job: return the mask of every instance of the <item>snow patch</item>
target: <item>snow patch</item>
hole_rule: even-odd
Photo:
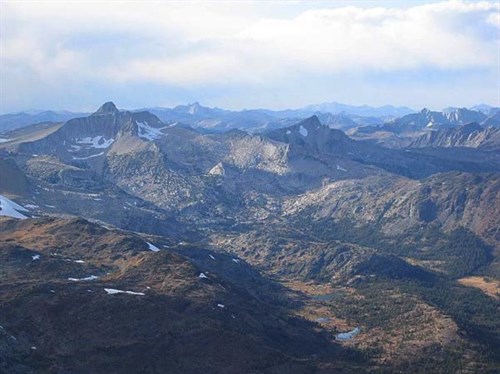
[[[0,138],[0,143],[8,142],[10,139],[2,138]]]
[[[37,254],[38,255],[33,255],[32,258],[33,261],[38,260],[39,260],[41,256]]]
[[[350,340],[360,333],[360,329],[361,328],[357,327],[352,330],[348,332],[340,333],[336,335],[336,339],[342,341]]]
[[[213,255],[209,254],[209,257],[213,260],[215,260],[215,257]]]
[[[239,263],[241,261],[238,259],[233,258],[232,261],[236,263]]]
[[[86,262],[82,260],[75,260],[67,258],[63,260],[67,262],[72,262],[82,264]]]
[[[104,152],[100,152],[100,153],[92,155],[85,157],[72,157],[73,160],[85,160],[97,157],[104,155]]]
[[[104,136],[98,136],[94,137],[88,137],[75,139],[77,144],[81,144],[84,146],[88,148],[103,149],[107,148],[114,142],[114,138],[108,139],[104,138]],[[74,148],[80,148],[82,147],[76,146],[71,146]]]
[[[300,124],[299,132],[302,136],[307,137],[308,133],[308,130],[301,125]]]
[[[119,294],[123,293],[133,295],[146,295],[143,293],[139,292],[127,291],[115,289],[108,288],[104,288],[105,292],[110,295],[115,294]]]
[[[148,247],[151,251],[156,252],[160,251],[160,249],[154,245],[148,242],[146,242],[148,246]]]
[[[77,282],[80,281],[90,281],[98,279],[100,277],[93,275],[90,276],[82,278],[68,278],[68,280]]]
[[[34,204],[27,204],[26,203],[25,208],[31,209],[35,209],[40,207],[39,206]]]
[[[219,303],[218,305],[217,303],[217,307],[221,308],[225,308],[225,306],[224,305]]]
[[[138,126],[139,133],[139,137],[152,141],[157,139],[163,136],[164,135],[160,129],[149,126],[147,123],[143,122],[136,122]]]
[[[68,149],[69,152],[74,152],[78,151],[82,149],[82,147],[77,145],[70,145],[70,148],[74,148],[72,149]]]
[[[0,216],[6,216],[15,218],[24,219],[28,218],[28,217],[18,212],[27,212],[28,210],[20,205],[16,203],[2,195],[0,195]]]
[[[204,279],[208,279],[208,278],[203,272],[199,274],[199,278]]]
[[[347,169],[344,168],[338,165],[337,164],[336,169],[340,171],[347,172]]]

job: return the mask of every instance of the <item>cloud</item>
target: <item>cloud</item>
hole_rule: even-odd
[[[141,83],[146,82],[198,89],[212,85],[225,86],[249,85],[254,86],[273,86],[309,75],[319,76],[384,74],[394,72],[409,72],[434,70],[462,72],[472,70],[492,71],[498,67],[500,5],[496,2],[449,1],[401,7],[375,7],[335,6],[335,2],[324,2],[304,11],[304,2],[292,12],[294,4],[286,3],[269,11],[264,2],[245,3],[197,2],[176,3],[150,2],[16,2],[3,1],[1,14],[2,73],[22,70],[27,75],[47,84],[94,80],[111,84]],[[2,90],[6,92],[15,89],[11,78],[6,78]]]
[[[283,60],[292,61],[296,64],[310,69],[335,72],[356,69],[373,69],[377,70],[412,69],[420,67],[433,67],[445,69],[458,69],[474,67],[490,67],[497,64],[497,52],[498,40],[492,40],[492,36],[497,34],[497,26],[487,20],[499,11],[499,4],[480,3],[469,4],[456,2],[417,6],[407,9],[395,9],[377,8],[367,9],[352,7],[332,9],[320,9],[307,11],[291,20],[265,20],[242,32],[242,41],[255,41],[273,51]]]

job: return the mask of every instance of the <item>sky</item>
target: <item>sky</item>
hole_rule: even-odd
[[[0,0],[0,113],[34,109],[90,111],[107,101],[114,101],[119,108],[168,107],[197,101],[204,105],[232,109],[255,108],[284,109],[325,102],[339,102],[354,105],[380,105],[389,104],[417,109],[425,107],[438,110],[448,106],[468,107],[481,102],[500,107],[500,1],[231,1],[177,2],[155,1],[18,1]]]

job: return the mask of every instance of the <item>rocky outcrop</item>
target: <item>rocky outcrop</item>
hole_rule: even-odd
[[[500,129],[491,127],[490,128],[486,128],[476,123],[472,123],[455,128],[432,131],[420,136],[411,142],[408,146],[408,148],[424,147],[464,147],[479,148],[492,151],[496,150],[500,150]]]

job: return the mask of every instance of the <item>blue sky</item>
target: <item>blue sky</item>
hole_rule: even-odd
[[[1,1],[0,40],[0,112],[5,113],[34,108],[93,110],[103,102],[113,100],[120,108],[135,108],[151,106],[169,106],[196,101],[205,105],[236,109],[262,107],[278,109],[332,101],[358,105],[378,105],[389,104],[438,109],[448,106],[467,106],[483,103],[500,106],[500,74],[499,1],[377,1],[187,2],[19,1]]]

